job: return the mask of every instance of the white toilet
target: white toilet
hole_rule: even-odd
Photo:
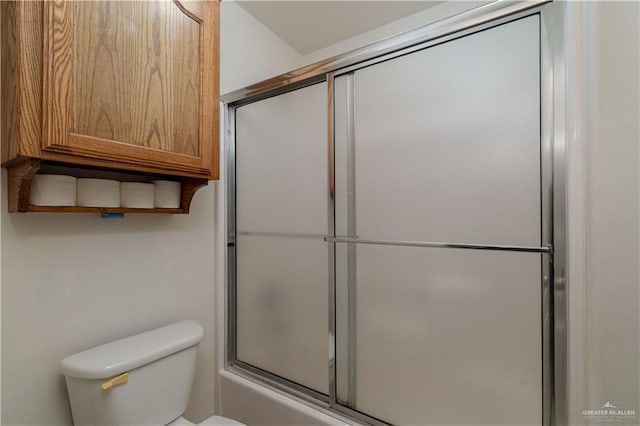
[[[61,372],[65,375],[74,424],[78,426],[93,425],[128,426],[154,425],[190,426],[195,425],[181,416],[187,406],[194,376],[197,347],[204,334],[201,326],[193,321],[184,321],[102,345],[70,356],[61,361]],[[244,426],[239,422],[218,416],[212,416],[199,425]]]

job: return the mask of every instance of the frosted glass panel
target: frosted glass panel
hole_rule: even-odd
[[[359,70],[355,72],[355,150],[357,231],[359,238],[534,245],[540,244],[540,188],[539,17],[533,16]]]
[[[328,267],[328,253],[326,245],[321,239],[285,238],[262,236],[239,236],[237,240],[237,356],[239,360],[288,379],[323,393],[328,393]]]
[[[321,237],[327,233],[327,84],[318,84],[240,107],[236,111],[236,289],[237,359],[322,393],[328,393],[328,249]]]
[[[428,425],[526,425],[541,424],[541,279],[539,254],[380,246],[357,246],[357,341],[356,406],[359,410],[395,424]]]
[[[327,226],[327,90],[325,84],[319,84],[240,107],[236,111],[236,202],[238,231],[250,231],[324,234]]]

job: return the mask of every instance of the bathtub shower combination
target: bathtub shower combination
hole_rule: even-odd
[[[552,4],[493,4],[334,59],[320,63],[226,96],[228,167],[228,369],[279,388],[340,413],[374,424],[560,424],[564,415],[563,256],[563,162],[558,83],[559,63],[552,53],[557,42],[559,6]]]

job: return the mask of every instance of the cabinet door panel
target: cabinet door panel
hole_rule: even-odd
[[[215,177],[217,173],[216,154],[218,117],[217,106],[218,89],[217,82],[217,2],[67,2],[49,2],[45,5],[44,66],[44,86],[43,149],[55,152],[177,170]]]
[[[73,115],[76,133],[174,152],[197,156],[199,152],[198,126],[200,107],[197,101],[200,89],[198,53],[199,41],[199,24],[170,2],[74,2],[74,43],[73,56],[74,66]]]

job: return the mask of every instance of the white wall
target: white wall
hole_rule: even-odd
[[[233,1],[223,0],[221,6],[221,93],[224,94],[280,74],[301,66],[302,56],[266,27]]]
[[[640,48],[640,4],[636,2],[586,2],[585,7],[586,26],[589,30],[585,43],[587,58],[585,73],[586,79],[586,202],[585,264],[588,336],[587,349],[588,406],[583,409],[597,409],[608,401],[622,409],[636,410],[637,416],[631,424],[640,423],[640,354],[639,350],[640,312],[639,284],[640,280],[640,132],[639,128],[640,106]]]

